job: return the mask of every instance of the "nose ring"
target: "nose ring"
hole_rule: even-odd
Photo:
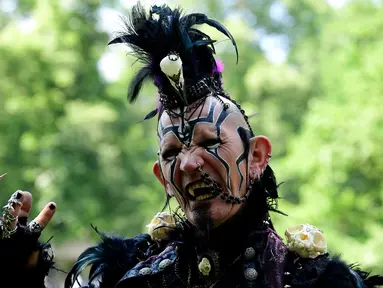
[[[198,169],[201,173],[202,171],[202,167],[200,163],[196,162],[196,163],[198,167]]]

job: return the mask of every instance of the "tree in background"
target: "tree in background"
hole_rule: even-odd
[[[382,104],[380,100],[383,51],[380,34],[383,17],[379,1],[350,1],[338,10],[319,0],[272,0],[192,1],[183,0],[176,3],[190,10],[200,10],[223,20],[237,40],[240,52],[240,62],[236,66],[233,51],[228,41],[217,34],[218,57],[224,60],[226,73],[224,79],[226,88],[233,98],[241,100],[248,114],[259,113],[250,120],[256,133],[268,135],[274,145],[272,164],[282,185],[280,207],[289,217],[273,215],[281,235],[286,227],[306,221],[323,229],[333,252],[344,253],[343,258],[351,262],[359,262],[378,273],[382,272],[382,257],[378,250],[383,238],[382,180],[383,160],[381,146],[383,134]],[[162,208],[165,198],[164,192],[151,174],[151,166],[156,157],[155,121],[142,121],[143,116],[155,106],[155,90],[145,90],[154,97],[143,97],[133,106],[126,103],[127,83],[137,69],[122,47],[112,48],[105,46],[110,36],[102,28],[100,16],[107,8],[123,12],[125,8],[117,1],[24,1],[13,9],[3,9],[0,20],[0,172],[8,172],[7,179],[2,181],[0,199],[4,204],[9,193],[18,188],[30,190],[35,198],[34,213],[51,199],[58,203],[58,210],[44,236],[54,235],[56,244],[66,240],[89,240],[98,237],[90,227],[90,222],[103,231],[115,231],[127,236],[139,233],[155,212]],[[120,66],[124,67],[117,81],[108,82],[100,71],[100,59],[110,65],[104,54],[112,49],[114,54],[121,54]],[[269,43],[277,43],[280,49],[270,50]]]

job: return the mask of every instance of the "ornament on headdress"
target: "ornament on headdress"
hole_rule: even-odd
[[[175,52],[171,52],[161,60],[160,65],[161,71],[166,75],[177,94],[181,97],[184,102],[185,106],[187,105],[187,102],[185,97],[183,97],[183,91],[184,81],[183,76],[182,61],[179,55]]]

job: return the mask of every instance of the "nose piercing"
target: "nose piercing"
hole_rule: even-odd
[[[198,167],[198,169],[201,173],[202,171],[202,167],[200,163],[196,162],[196,163]]]

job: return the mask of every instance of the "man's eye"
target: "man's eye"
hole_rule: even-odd
[[[201,143],[200,142],[200,146],[204,147],[206,149],[214,149],[218,148],[221,143],[221,140],[219,139],[208,139],[210,140],[206,140]]]
[[[170,150],[172,151],[167,151],[162,154],[162,158],[165,160],[170,161],[174,160],[178,154],[179,154],[180,150]]]

